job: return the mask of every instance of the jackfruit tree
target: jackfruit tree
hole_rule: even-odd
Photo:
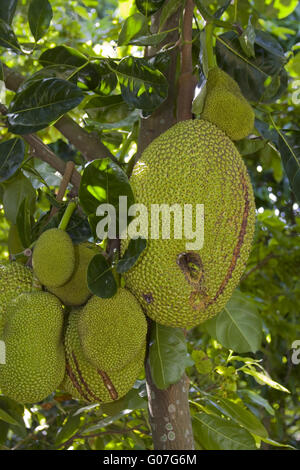
[[[278,447],[299,448],[299,349],[300,261],[299,228],[300,173],[299,162],[299,32],[300,8],[297,0],[275,2],[207,0],[90,0],[66,2],[60,0],[0,1],[0,235],[0,449],[141,450],[252,450]]]

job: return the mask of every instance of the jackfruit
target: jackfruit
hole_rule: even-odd
[[[236,81],[229,75],[217,67],[215,67],[209,70],[206,85],[206,96],[203,110],[201,118],[214,124],[226,133],[229,138],[233,140],[239,140],[249,135],[254,127],[254,120],[255,116],[252,108],[243,95]]]
[[[78,329],[78,324],[82,311],[77,310],[70,313],[64,341],[66,358],[66,371],[65,376],[60,388],[66,392],[70,393],[73,397],[86,402],[96,402],[109,403],[119,399],[127,393],[132,388],[142,369],[144,360],[146,346],[145,343],[141,346],[129,363],[122,369],[117,372],[108,373],[105,371],[93,366],[84,355],[79,336]],[[110,337],[113,335],[114,331],[110,331]]]
[[[155,226],[151,216],[151,206],[165,204],[169,207],[176,203],[181,211],[175,225],[177,229],[182,220],[181,238],[174,238],[174,217],[170,217],[170,239],[163,239],[161,225],[157,239],[151,238],[150,229],[146,248],[140,256],[137,262],[125,275],[125,285],[135,296],[149,317],[161,324],[176,327],[191,328],[212,317],[223,309],[239,282],[250,252],[255,223],[255,206],[252,187],[245,165],[235,146],[225,133],[209,122],[201,120],[187,120],[178,123],[154,140],[145,150],[135,166],[130,180],[136,203],[142,204],[147,208],[149,228]],[[197,204],[204,204],[204,222],[200,211],[198,223],[195,214]],[[121,245],[122,255],[128,245],[129,239],[124,239]],[[191,220],[193,224],[194,235],[187,233]],[[204,242],[202,248],[200,235],[203,228]],[[198,244],[193,246],[185,244],[197,241],[198,236]],[[190,212],[187,207],[192,208],[192,217]]]
[[[37,280],[35,279],[31,270],[23,265],[16,262],[11,263],[7,262],[0,265],[0,338],[1,336],[1,332],[3,328],[6,316],[6,307],[12,299],[23,293],[41,289],[41,287]]]
[[[57,228],[53,228],[43,232],[36,242],[33,252],[32,262],[34,272],[40,282],[48,288],[55,288],[64,285],[71,277],[75,268],[75,254],[72,241],[69,235],[63,230]]]
[[[63,309],[59,300],[53,294],[42,292],[25,293],[12,300],[7,307],[8,313],[8,319],[5,324],[3,335],[6,351],[5,364],[0,364],[0,388],[3,394],[21,403],[35,403],[44,399],[57,388],[63,379],[65,368],[65,358],[62,338],[63,326]]]
[[[140,306],[134,296],[124,288],[120,288],[115,295],[111,298],[106,299],[93,296],[83,308],[79,319],[78,328],[82,347],[85,355],[90,362],[98,368],[109,372],[121,370],[128,363],[129,363],[146,339],[147,327],[146,319]]]
[[[54,288],[48,288],[49,291],[57,296],[65,305],[74,306],[79,306],[85,303],[91,295],[87,282],[87,270],[89,263],[96,253],[95,249],[88,248],[85,244],[74,245],[75,257],[75,268],[72,277],[67,283],[60,287]]]

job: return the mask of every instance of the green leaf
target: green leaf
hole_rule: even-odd
[[[103,404],[101,407],[104,413],[110,416],[113,416],[124,410],[131,412],[138,409],[147,409],[147,401],[140,396],[137,389],[131,389],[125,396],[118,400],[111,403]]]
[[[238,34],[232,31],[229,31],[217,37],[216,48],[217,65],[234,78],[238,83],[244,96],[250,101],[266,103],[274,102],[286,91],[288,80],[288,75],[284,68],[287,60],[285,53],[280,43],[270,34],[260,30],[255,29],[255,38],[254,45],[256,58],[250,58],[246,55],[241,47]],[[268,76],[271,82],[271,89],[266,87]],[[274,88],[274,80],[278,82]]]
[[[11,416],[5,411],[4,410],[0,408],[0,420],[1,420],[9,424],[15,425],[19,425],[19,423]]]
[[[16,9],[18,0],[6,0],[0,2],[0,18],[9,25],[11,25]]]
[[[297,144],[297,137],[294,139],[285,135],[283,132],[279,132],[279,149],[281,156],[282,161],[284,168],[289,180],[291,188],[293,191],[299,203],[300,201],[300,150],[299,141]]]
[[[151,111],[155,109],[162,104],[167,97],[168,93],[168,82],[162,73],[156,69],[146,60],[142,58],[136,58],[129,56],[122,59],[115,70],[117,74],[121,88],[121,92],[124,100],[130,105],[139,109]]]
[[[87,102],[85,106],[85,110],[91,119],[95,120],[99,122],[108,123],[114,123],[120,121],[128,116],[130,112],[130,108],[124,101],[122,95],[112,95],[110,96],[101,96],[92,98]]]
[[[139,36],[130,40],[129,44],[133,45],[148,46],[156,46],[160,44],[165,38],[167,36],[168,32],[163,32],[159,33],[155,33],[149,35]]]
[[[199,374],[207,374],[211,373],[213,369],[213,365],[211,361],[205,352],[201,350],[195,350],[197,349],[193,350],[191,356],[194,362],[195,362],[195,366]]]
[[[214,318],[205,322],[205,326],[208,332],[215,332],[217,341],[221,343],[225,347],[233,350],[239,353],[251,352],[255,353],[260,348],[262,337],[262,321],[257,312],[257,307],[246,295],[236,290],[224,309]]]
[[[22,203],[24,198],[28,197],[31,213],[33,213],[36,197],[36,193],[29,179],[27,178],[20,172],[10,180],[4,183],[3,206],[4,206],[5,216],[14,224],[16,224],[18,212]]]
[[[18,138],[14,138],[4,142],[0,143],[0,182],[3,182],[9,178],[18,170],[22,163],[24,157],[25,151],[25,146],[23,140]]]
[[[110,214],[113,218],[116,214],[115,220],[112,220],[112,230],[110,238],[116,238],[120,228],[120,234],[127,225],[127,208],[134,203],[134,199],[131,187],[127,176],[122,169],[108,158],[102,159],[95,160],[86,166],[82,176],[79,191],[80,204],[87,215],[91,215],[95,216],[98,207],[102,204],[110,204],[115,210],[115,214]],[[119,205],[120,201],[119,199],[120,195],[126,197],[127,205],[126,210],[121,212]]]
[[[75,414],[77,415],[72,415],[68,417],[63,425],[59,430],[56,436],[55,441],[55,446],[59,446],[65,442],[73,436],[78,430],[80,426],[80,421],[81,419],[79,414]]]
[[[165,0],[136,0],[136,6],[139,11],[144,15],[149,16],[153,14],[160,9],[163,4]]]
[[[118,46],[127,45],[134,38],[140,36],[148,35],[148,23],[144,15],[139,13],[135,13],[127,18],[124,23],[120,32],[118,40]]]
[[[277,390],[287,393],[291,393],[288,389],[284,387],[280,384],[271,379],[266,373],[258,371],[253,368],[244,367],[241,369],[245,374],[250,375],[261,385],[266,385]]]
[[[187,348],[183,330],[177,328],[173,328],[155,323],[152,324],[149,353],[149,359],[152,378],[157,388],[162,389],[166,389],[172,384],[176,383],[181,379],[187,365]]]
[[[31,214],[29,197],[26,196],[20,205],[17,216],[16,220],[17,230],[23,247],[28,248],[31,243]]]
[[[193,418],[193,427],[196,439],[205,450],[255,450],[257,449],[253,438],[249,432],[231,421],[215,416],[202,413],[197,413]]]
[[[146,240],[143,238],[138,238],[136,239],[131,239],[127,248],[122,258],[118,263],[116,267],[116,271],[121,274],[122,274],[132,268],[136,263],[140,255],[146,247]]]
[[[28,18],[30,29],[34,37],[36,42],[44,36],[48,29],[50,25],[52,18],[53,14],[51,5],[48,0],[31,0],[29,7],[28,14]]]
[[[211,395],[208,395],[208,399],[211,404],[225,415],[229,417],[234,421],[246,429],[251,433],[256,435],[262,438],[268,438],[268,433],[263,425],[254,414],[249,411],[238,404],[228,399],[221,397],[215,397]]]
[[[87,279],[88,287],[93,294],[99,297],[104,298],[110,298],[117,293],[117,285],[114,276],[112,272],[112,266],[108,262],[105,257],[101,254],[96,254],[90,262],[88,268],[87,275]]]
[[[245,401],[245,397],[249,399],[253,403],[259,406],[259,407],[263,407],[269,414],[273,416],[275,415],[275,411],[267,400],[257,393],[251,390],[245,390],[247,389],[238,391],[239,396],[243,399],[244,403]]]
[[[20,46],[16,37],[11,27],[0,18],[0,47],[4,47],[4,48],[13,50],[18,53],[22,52]]]
[[[83,97],[82,91],[75,85],[65,80],[57,78],[48,78],[35,81],[31,83],[22,91],[16,94],[9,107],[7,116],[9,125],[9,132],[17,134],[26,134],[34,132],[49,126],[53,122],[70,110],[74,108],[82,101]]]

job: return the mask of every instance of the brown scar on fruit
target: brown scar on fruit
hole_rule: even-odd
[[[199,286],[203,287],[204,281],[204,271],[203,264],[201,258],[199,254],[191,251],[192,252],[183,252],[178,255],[176,261],[177,264],[183,273],[188,283],[199,291]]]
[[[89,402],[90,401],[89,397],[85,394],[77,380],[68,361],[66,363],[66,371],[73,385],[82,397]]]
[[[72,350],[72,358],[74,362],[76,370],[80,380],[86,391],[94,400],[102,402],[102,400],[93,393],[90,389],[88,385],[84,379],[81,372],[75,353]],[[87,400],[90,401],[90,399]]]
[[[117,400],[118,398],[118,394],[111,380],[107,374],[106,372],[97,369],[98,374],[100,375],[106,388],[107,389],[112,400]]]
[[[152,293],[150,292],[151,293],[143,294],[142,295],[145,301],[149,304],[153,303],[154,300],[153,297]]]

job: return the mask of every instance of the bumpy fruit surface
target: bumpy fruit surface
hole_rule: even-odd
[[[89,248],[83,244],[83,245],[74,245],[75,257],[75,268],[72,277],[67,283],[60,287],[54,288],[49,288],[48,290],[57,296],[65,305],[74,306],[79,306],[85,303],[91,295],[90,291],[87,284],[87,270],[89,263],[96,253],[93,249]]]
[[[254,111],[241,92],[239,86],[235,80],[222,70],[216,67],[209,70],[207,80],[206,87],[207,93],[201,118],[214,124],[226,133],[229,138],[233,140],[239,140],[249,135],[254,127]]]
[[[120,288],[116,294],[111,298],[105,299],[93,296],[83,308],[78,325],[81,343],[85,355],[95,366],[106,371],[118,371],[131,361],[146,339],[147,328],[147,324],[145,316],[140,306],[134,296],[126,289]]]
[[[85,356],[80,341],[78,329],[78,321],[82,312],[79,310],[71,312],[65,336],[66,372],[61,388],[72,395],[73,397],[86,402],[96,402],[109,403],[119,399],[127,393],[132,388],[142,369],[145,353],[145,342],[136,353],[130,362],[122,369],[117,372],[107,372],[92,365]],[[112,330],[109,335],[114,335]]]
[[[9,263],[7,262],[0,265],[0,337],[6,315],[6,307],[11,300],[22,293],[29,292],[33,290],[41,288],[36,280],[34,280],[32,272],[29,268],[16,262]]]
[[[161,229],[158,239],[153,239],[150,232],[147,246],[134,267],[125,274],[126,286],[135,296],[148,316],[159,323],[175,327],[190,328],[217,314],[226,304],[240,280],[251,248],[255,222],[255,207],[252,186],[244,163],[235,146],[225,133],[209,122],[201,120],[188,120],[176,124],[157,138],[148,146],[135,166],[130,180],[136,203],[144,204],[148,210],[149,217],[148,221],[151,228],[151,204],[179,204],[184,215],[184,204],[190,204],[193,209],[193,221],[195,221],[196,204],[204,204],[204,243],[201,249],[187,248],[186,242],[191,242],[191,236],[186,237],[183,230],[182,239],[175,239],[171,223],[170,239],[163,239]],[[128,240],[122,242],[122,253],[127,248]],[[189,219],[183,217],[183,227]],[[203,225],[200,219],[198,232]]]
[[[65,231],[57,228],[53,228],[43,232],[37,241],[33,251],[32,263],[35,274],[41,283],[47,287],[53,288],[63,286],[71,277],[75,268],[75,253],[71,238]]]
[[[57,388],[63,379],[65,368],[65,360],[62,337],[63,323],[63,309],[58,299],[50,293],[42,292],[35,292],[20,295],[7,306],[8,318],[4,326],[3,339],[6,349],[5,364],[0,364],[0,388],[3,394],[21,403],[35,403],[44,399]]]

